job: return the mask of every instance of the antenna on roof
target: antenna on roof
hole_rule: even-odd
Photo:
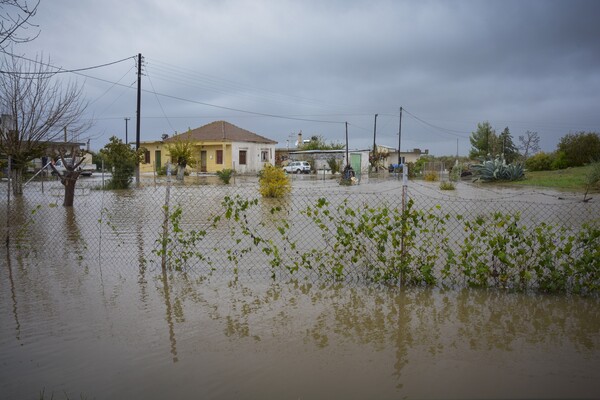
[[[222,134],[222,138],[225,139],[225,132],[224,125],[224,121],[221,121]]]

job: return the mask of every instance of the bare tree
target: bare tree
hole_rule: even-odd
[[[4,49],[8,46],[15,43],[21,43],[33,40],[39,35],[39,31],[30,35],[26,34],[22,35],[23,32],[30,28],[37,28],[37,25],[32,24],[30,20],[36,13],[39,5],[39,0],[32,6],[29,5],[27,0],[0,0],[0,49]],[[34,2],[28,2],[31,4]]]
[[[58,150],[58,154],[64,168],[64,171],[58,171],[54,165],[50,164],[51,168],[59,178],[61,183],[64,187],[65,191],[63,206],[68,207],[72,207],[74,203],[75,191],[75,185],[81,173],[81,169],[79,167],[85,160],[81,153],[81,150],[76,146],[71,146],[69,150],[62,148]],[[66,158],[67,153],[70,157]]]
[[[60,137],[65,126],[73,133],[81,133],[90,127],[90,123],[82,118],[87,105],[83,100],[81,87],[74,82],[62,83],[55,75],[54,69],[40,59],[28,60],[15,56],[5,57],[0,66],[0,106],[3,122],[0,126],[0,153],[11,157],[12,162],[13,194],[18,195],[22,194],[22,176],[29,162],[44,155],[47,143]]]
[[[537,132],[526,131],[524,135],[520,135],[518,138],[519,144],[518,148],[523,156],[525,160],[531,155],[536,153],[540,151],[540,138]]]

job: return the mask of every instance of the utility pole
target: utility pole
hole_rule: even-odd
[[[458,138],[456,139],[457,143],[457,147],[456,156],[458,160],[459,154],[459,140]]]
[[[399,120],[399,131],[398,136],[399,134],[398,151],[398,165],[402,164],[401,151],[401,131],[402,113],[403,109],[404,108],[400,107]]]
[[[136,123],[136,152],[140,146],[140,131],[141,109],[141,90],[142,60],[142,56],[139,52],[137,63],[137,73],[138,77],[137,88],[137,100]],[[140,176],[139,159],[136,163],[136,183],[139,187],[140,181]]]
[[[374,123],[374,131],[373,148],[373,152],[375,156],[376,148],[376,126],[378,114],[375,114]]]
[[[346,148],[346,166],[349,166],[350,164],[349,158],[348,139],[348,122],[345,122],[345,130]]]
[[[131,119],[127,117],[124,118],[125,122],[125,143],[128,144],[128,121]]]

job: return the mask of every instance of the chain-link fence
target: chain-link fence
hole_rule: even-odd
[[[49,263],[63,263],[70,268],[95,268],[117,276],[126,268],[180,271],[198,277],[217,274],[256,277],[323,279],[403,285],[462,286],[502,287],[529,290],[592,292],[600,289],[600,201],[581,202],[583,196],[459,183],[455,191],[441,191],[436,183],[409,181],[407,187],[392,176],[379,175],[376,179],[364,177],[359,185],[343,186],[337,180],[311,176],[293,176],[291,194],[281,199],[261,198],[256,177],[235,177],[228,186],[214,176],[187,176],[184,184],[166,177],[143,176],[139,186],[119,191],[101,190],[103,177],[81,178],[77,182],[74,207],[62,207],[64,188],[57,179],[34,180],[26,184],[22,195],[13,196],[5,179],[0,187],[0,223],[9,257],[39,269]]]

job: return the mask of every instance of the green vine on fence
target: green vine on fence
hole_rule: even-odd
[[[155,243],[155,247],[152,251],[153,254],[166,260],[166,267],[178,271],[185,271],[193,263],[202,262],[212,267],[212,259],[199,250],[201,242],[206,238],[207,230],[184,230],[182,223],[183,209],[179,204],[168,215],[169,228],[156,239]]]
[[[520,213],[497,212],[483,215],[459,215],[446,213],[441,205],[419,210],[411,199],[406,203],[404,209],[387,205],[371,206],[367,204],[353,205],[347,198],[336,205],[322,197],[298,212],[310,225],[302,227],[309,232],[317,232],[318,241],[308,244],[289,219],[288,214],[280,206],[271,207],[269,218],[255,219],[261,199],[247,199],[237,195],[222,199],[221,210],[211,217],[208,229],[220,229],[222,224],[227,224],[231,245],[213,251],[223,251],[237,275],[244,259],[255,250],[265,255],[274,278],[279,271],[312,273],[335,280],[364,279],[373,282],[393,285],[416,286],[503,288],[521,291],[535,289],[546,292],[592,293],[600,290],[600,228],[593,224],[574,230],[545,223],[525,225]],[[178,207],[169,217],[172,228],[168,236],[159,239],[162,248],[166,249],[170,263],[179,269],[191,264],[192,258],[211,264],[210,259],[197,249],[208,234],[206,230],[184,231],[180,223],[183,210]],[[162,255],[160,248],[155,254]]]

